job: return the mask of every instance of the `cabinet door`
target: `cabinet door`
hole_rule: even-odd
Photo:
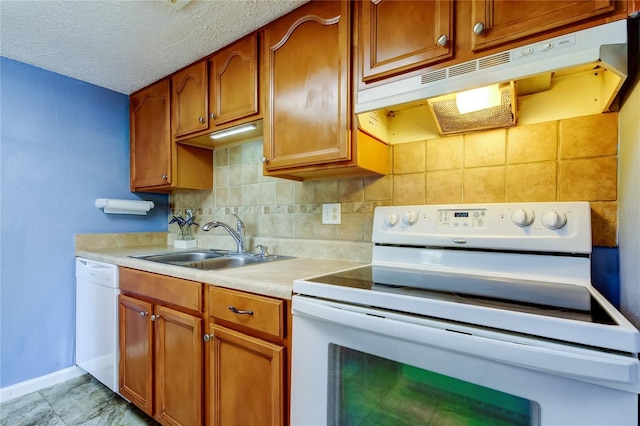
[[[350,103],[350,2],[322,1],[309,3],[289,14],[269,24],[265,29],[265,39],[267,83],[267,105],[265,111],[264,154],[266,163],[265,168],[270,171],[298,166],[321,164],[349,160],[351,156],[351,148],[348,133],[351,124]]]
[[[453,56],[452,39],[453,2],[448,0],[425,1],[389,0],[366,0],[356,3],[360,9],[358,22],[359,26],[359,47],[362,81],[369,82],[423,67]]]
[[[130,173],[132,190],[140,188],[171,184],[171,142],[170,119],[170,84],[168,78],[130,96]]]
[[[202,319],[159,305],[156,309],[155,323],[156,329],[156,350],[155,354],[156,364],[155,372],[156,380],[155,388],[156,396],[156,417],[164,424],[175,425],[194,426],[202,424],[202,355]]]
[[[207,61],[202,61],[192,65],[176,74],[171,78],[172,84],[172,96],[171,100],[172,110],[173,133],[176,138],[195,132],[208,129],[208,84]]]
[[[615,0],[539,1],[495,0],[472,0],[472,28],[458,30],[472,33],[472,50],[476,51],[506,43],[515,41],[569,24],[612,12],[615,8]]]
[[[284,409],[284,347],[261,340],[214,324],[209,324],[212,338],[209,342],[208,357],[210,377],[209,381],[211,388],[209,394],[213,396],[210,404],[208,424],[219,426],[283,425],[285,416]]]
[[[153,337],[150,318],[153,306],[149,303],[120,294],[119,299],[119,338],[120,352],[119,371],[120,393],[149,415],[153,416],[152,391],[153,382],[152,369],[153,364],[152,341]]]
[[[257,62],[258,40],[255,33],[218,52],[210,61],[209,94],[210,109],[211,113],[210,118],[214,126],[220,126],[239,119],[258,114],[258,71]]]

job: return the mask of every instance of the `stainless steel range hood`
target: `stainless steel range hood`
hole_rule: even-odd
[[[428,100],[492,84],[510,84],[515,87],[514,112],[517,116],[517,124],[526,124],[601,113],[608,111],[615,97],[625,80],[627,71],[627,21],[621,20],[488,56],[375,87],[358,92],[355,108],[361,129],[392,144],[441,137],[443,128],[435,120]],[[497,124],[493,127],[505,127]]]

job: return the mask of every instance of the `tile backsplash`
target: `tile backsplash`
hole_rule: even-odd
[[[393,173],[387,176],[298,182],[262,176],[262,142],[258,141],[215,150],[214,155],[214,187],[212,191],[177,192],[170,195],[173,212],[194,208],[201,224],[214,220],[234,224],[232,213],[238,214],[245,222],[247,235],[256,238],[327,240],[358,242],[370,242],[374,206],[382,205],[429,204],[540,201],[590,201],[592,206],[593,243],[597,246],[615,246],[617,226],[617,163],[618,113],[602,114],[408,143],[391,146],[393,162]],[[341,203],[342,213],[340,225],[322,225],[321,220],[322,203]],[[177,228],[172,225],[170,231],[177,234]],[[224,231],[216,229],[214,233],[222,235]]]

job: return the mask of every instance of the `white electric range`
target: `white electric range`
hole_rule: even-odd
[[[622,424],[637,425],[640,384],[640,333],[590,284],[591,214],[588,202],[559,202],[551,203],[523,203],[378,207],[375,211],[372,236],[374,245],[371,265],[295,281],[293,303],[292,424],[366,424],[386,416],[407,423],[439,424],[450,418],[460,422],[583,425]]]

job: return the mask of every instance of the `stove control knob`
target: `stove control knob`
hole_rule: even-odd
[[[397,225],[399,221],[399,217],[397,214],[393,213],[388,213],[385,217],[384,221],[387,226],[392,227],[396,226]]]
[[[565,213],[559,213],[555,210],[550,212],[545,213],[542,217],[542,222],[547,228],[552,229],[560,229],[564,227],[567,222],[567,218]]]
[[[513,223],[520,227],[526,227],[532,224],[535,218],[535,213],[531,212],[524,209],[516,210],[512,215],[512,219]]]
[[[416,212],[412,211],[408,211],[403,215],[403,220],[406,225],[411,226],[415,224],[418,220],[418,215]]]

